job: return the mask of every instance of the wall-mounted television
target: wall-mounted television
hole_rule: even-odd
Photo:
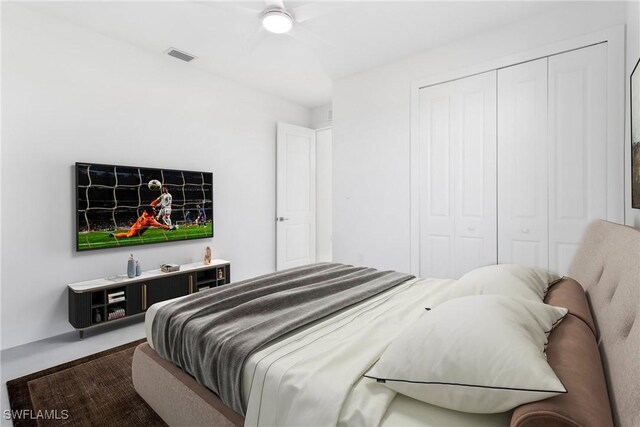
[[[84,163],[76,163],[76,250],[80,251],[213,237],[213,173],[207,172]]]

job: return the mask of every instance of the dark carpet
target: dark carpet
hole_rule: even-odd
[[[135,347],[146,340],[139,340],[13,380],[6,383],[15,427],[32,426],[166,426],[162,419],[155,413],[137,393],[133,387],[131,373],[131,363]]]

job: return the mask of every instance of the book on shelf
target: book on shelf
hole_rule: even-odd
[[[124,296],[125,293],[124,290],[120,290],[122,291],[112,292],[108,292],[107,295],[109,298],[113,298],[121,296]]]
[[[124,295],[121,296],[112,298],[110,297],[109,296],[108,301],[109,305],[111,303],[119,302],[127,300],[126,299]]]

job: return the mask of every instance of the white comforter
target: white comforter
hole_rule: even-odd
[[[243,390],[250,391],[243,399],[248,405],[244,426],[336,426],[455,425],[492,426],[509,424],[510,414],[482,415],[461,413],[422,403],[400,395],[375,382],[362,376],[376,361],[389,343],[420,316],[426,308],[436,304],[444,289],[453,281],[436,279],[413,279],[363,303],[345,310],[302,331],[294,333],[255,353],[246,362],[243,373]],[[156,310],[157,305],[151,307],[147,314],[146,323],[149,331]]]
[[[389,410],[397,394],[371,379],[361,377],[378,359],[387,346],[397,335],[408,327],[428,308],[436,303],[451,280],[414,279],[327,320],[289,337],[254,354],[245,365],[243,388],[250,391],[245,426],[378,426],[386,418],[386,423],[409,423],[411,418],[394,417]],[[406,406],[416,405],[428,409],[421,414],[429,417],[417,421],[426,426],[430,418],[445,425],[478,425],[488,421],[490,425],[509,424],[509,417],[504,415],[486,417],[441,409],[406,398],[399,401]],[[439,414],[431,418],[430,413]]]

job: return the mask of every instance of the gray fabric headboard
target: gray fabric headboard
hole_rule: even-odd
[[[601,220],[597,220],[590,225],[585,233],[582,243],[571,266],[569,275],[580,283],[586,291],[600,339],[598,344],[604,367],[615,424],[621,426],[640,426],[640,318],[640,236],[640,230]]]

